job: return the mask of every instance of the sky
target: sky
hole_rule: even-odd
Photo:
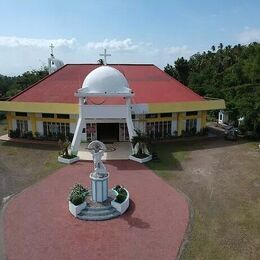
[[[50,54],[49,44],[53,43],[55,57],[62,60],[66,63],[96,63],[105,47],[112,56],[108,58],[108,63],[153,63],[162,69],[167,63],[172,64],[179,57],[188,58],[195,53],[209,50],[212,45],[218,46],[221,41],[224,45],[247,44],[254,41],[260,42],[260,0],[220,0],[216,1],[204,0],[92,0],[0,0],[0,74],[7,75],[15,75],[20,74],[28,70],[37,69],[47,64],[47,60]]]

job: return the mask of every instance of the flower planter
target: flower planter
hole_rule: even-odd
[[[62,163],[69,164],[75,163],[76,162],[80,160],[81,159],[77,156],[73,158],[69,159],[63,158],[62,156],[58,156],[58,161]]]
[[[131,155],[130,154],[129,159],[140,163],[144,163],[149,161],[152,160],[152,155],[150,155],[144,158],[138,158],[133,155]]]
[[[115,200],[111,201],[111,206],[115,208],[118,212],[120,212],[121,215],[125,213],[129,206],[129,198],[130,200],[129,192],[125,189],[127,193],[127,197],[126,197],[125,201],[124,201],[121,203],[116,202]]]
[[[78,217],[76,216],[84,209],[85,209],[87,204],[85,203],[87,202],[83,202],[82,204],[76,206],[72,203],[71,202],[70,200],[69,202],[69,210],[74,217]]]

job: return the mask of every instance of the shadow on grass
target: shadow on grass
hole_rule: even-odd
[[[150,228],[150,224],[146,222],[139,218],[133,217],[132,215],[134,212],[136,207],[134,201],[130,199],[130,205],[128,209],[124,215],[122,217],[123,220],[127,221],[129,226],[132,227],[142,229],[146,229]]]

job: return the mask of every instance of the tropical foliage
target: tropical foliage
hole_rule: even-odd
[[[232,120],[236,123],[239,117],[244,117],[247,130],[252,130],[259,133],[260,129],[260,44],[255,42],[248,45],[241,45],[239,44],[234,46],[228,45],[224,47],[221,42],[218,47],[212,46],[211,50],[201,53],[197,53],[191,56],[189,60],[183,58],[178,58],[173,65],[168,64],[164,69],[167,73],[189,87],[200,95],[215,98],[224,98]]]
[[[70,192],[69,197],[69,201],[71,201],[75,206],[79,205],[84,202],[89,193],[88,189],[87,189],[80,184],[75,184]]]
[[[44,67],[39,70],[36,70],[28,71],[18,76],[5,76],[0,74],[0,98],[4,99],[12,96],[23,90],[29,86],[35,83],[41,79],[48,75],[48,71],[47,67]]]
[[[139,158],[143,158],[148,156],[149,153],[148,152],[147,146],[150,142],[151,140],[149,136],[144,133],[143,133],[139,130],[135,130],[136,135],[134,135],[131,141],[132,145],[134,149],[134,155]]]

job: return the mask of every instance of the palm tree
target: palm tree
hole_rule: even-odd
[[[97,62],[98,64],[103,65],[104,65],[104,63],[103,59],[99,59]]]
[[[139,130],[136,130],[135,128],[136,135],[134,136],[133,137],[131,141],[132,144],[134,149],[134,155],[140,156],[149,155],[149,153],[147,147],[147,146],[150,142],[150,137],[147,135],[143,133]]]

